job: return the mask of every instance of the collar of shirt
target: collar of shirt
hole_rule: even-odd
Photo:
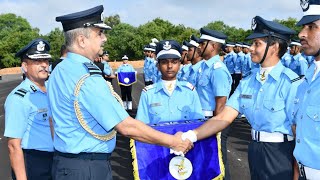
[[[24,86],[26,89],[27,90],[31,93],[35,93],[35,92],[39,91],[43,93],[44,93],[41,89],[30,80],[27,78],[24,80]],[[45,87],[47,84],[47,82],[45,82]]]
[[[206,63],[203,64],[205,64],[209,67],[213,66],[214,63],[218,61],[222,62],[221,61],[219,55],[216,55],[212,57],[208,60],[204,62]]]
[[[285,67],[282,64],[280,60],[275,67],[270,71],[268,75],[269,75],[274,79],[277,81],[279,80],[281,74]],[[256,71],[256,78],[259,82],[260,76],[260,70],[261,66],[260,68],[254,68],[259,70]]]
[[[301,56],[301,53],[299,53],[297,54],[293,56],[292,56],[294,60],[297,60],[298,61]]]
[[[86,62],[93,63],[91,60],[81,55],[74,53],[68,52],[67,54],[67,58],[65,59],[73,59],[71,60],[76,61],[80,63],[84,63]]]
[[[194,72],[197,72],[201,66],[201,65],[204,60],[202,60],[196,63],[197,64],[192,65],[192,68]]]
[[[163,81],[161,78],[156,84],[156,92],[158,92],[165,88],[164,85]],[[182,87],[180,86],[182,86],[180,81],[176,80],[176,89],[174,90],[179,89],[180,91]]]

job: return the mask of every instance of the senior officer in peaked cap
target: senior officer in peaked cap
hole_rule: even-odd
[[[56,69],[51,76],[48,85],[48,94],[55,125],[55,142],[54,140],[55,153],[53,167],[53,173],[54,179],[88,179],[93,180],[112,179],[111,165],[109,159],[111,154],[115,147],[116,141],[116,132],[120,132],[124,135],[144,142],[157,144],[168,147],[172,147],[178,150],[186,153],[191,147],[190,141],[182,141],[180,136],[175,136],[162,133],[153,129],[141,122],[130,117],[121,104],[121,99],[113,90],[110,84],[106,83],[99,68],[91,62],[98,56],[107,39],[103,31],[111,28],[102,22],[101,15],[103,9],[102,5],[87,10],[58,17],[55,19],[62,23],[65,33],[66,45],[68,49],[66,60],[57,65]]]
[[[201,66],[201,72],[199,76],[199,80],[196,89],[198,93],[201,102],[204,115],[206,118],[210,118],[215,115],[222,111],[226,103],[231,90],[232,78],[227,68],[224,63],[220,59],[219,54],[227,36],[220,32],[211,29],[201,28],[200,31],[201,34],[200,39],[200,44],[198,48],[202,57],[204,61]],[[228,128],[222,134],[222,141],[221,139],[222,146],[223,162],[225,165],[225,179],[230,179],[229,174],[227,160],[227,151],[226,144],[228,133]]]
[[[197,93],[193,85],[185,81],[179,81],[177,78],[177,74],[182,60],[181,57],[181,47],[175,40],[164,40],[159,42],[156,49],[157,61],[158,61],[157,66],[162,75],[160,80],[156,83],[148,86],[143,89],[139,103],[136,119],[140,120],[147,124],[156,124],[167,121],[170,122],[174,121],[189,120],[203,119],[202,111],[200,101]]]
[[[52,179],[51,174],[51,170],[53,158],[53,153],[54,149],[52,139],[52,132],[50,128],[51,122],[51,114],[49,108],[49,104],[46,91],[46,80],[48,76],[49,62],[51,55],[49,54],[50,46],[48,42],[42,39],[35,39],[19,51],[15,56],[21,58],[22,64],[22,68],[27,78],[9,94],[4,105],[5,109],[5,129],[4,136],[9,138],[8,142],[9,154],[11,165],[13,171],[12,176],[13,179],[17,179],[40,180],[38,179],[48,180]]]
[[[306,73],[303,81],[297,90],[296,97],[294,101],[295,109],[294,123],[296,124],[296,145],[294,151],[294,155],[300,167],[299,170],[301,179],[319,179],[320,175],[320,148],[319,144],[320,140],[320,108],[319,104],[320,100],[320,75],[319,77],[320,64],[320,0],[311,0],[309,1],[300,1],[300,2],[304,15],[297,24],[299,26],[303,26],[303,27],[298,36],[299,36],[303,51],[306,55],[315,57],[315,61],[310,66]]]
[[[254,68],[249,75],[241,81],[238,87],[228,101],[226,106],[221,113],[209,120],[200,127],[192,131],[188,131],[186,135],[198,139],[203,139],[220,131],[232,123],[239,113],[245,114],[252,128],[252,139],[248,149],[248,156],[251,179],[268,180],[289,180],[293,179],[293,165],[294,159],[292,154],[294,146],[294,140],[291,128],[292,108],[290,104],[295,97],[289,94],[294,94],[299,83],[297,75],[291,70],[283,66],[279,59],[285,53],[291,36],[296,32],[284,26],[272,21],[268,21],[258,16],[254,17],[252,27],[254,32],[246,38],[254,40],[250,48],[252,61],[261,63],[261,68]]]

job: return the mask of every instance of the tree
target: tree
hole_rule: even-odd
[[[121,23],[120,17],[117,13],[116,15],[112,15],[108,17],[105,18],[104,21],[106,24],[112,28]]]
[[[17,15],[11,13],[7,14],[1,14],[0,17],[0,57],[1,61],[0,62],[0,66],[1,68],[6,67],[18,66],[20,65],[20,61],[19,59],[14,57],[16,52],[17,52],[31,41],[39,36],[39,30],[40,29],[36,28],[33,29],[27,21],[27,20],[19,16],[15,16]]]
[[[60,51],[61,47],[65,42],[63,33],[59,28],[55,28],[54,30],[50,32],[47,36],[47,38],[50,44],[51,48],[50,53],[53,57],[53,61],[54,61],[60,58]]]

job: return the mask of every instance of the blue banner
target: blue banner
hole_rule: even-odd
[[[129,86],[135,83],[136,83],[137,79],[136,77],[136,73],[134,72],[118,72],[117,74],[118,84],[126,86]]]
[[[133,160],[134,176],[134,180],[174,180],[175,178],[170,174],[169,169],[169,164],[171,159],[175,157],[175,155],[171,154],[169,148],[164,147],[157,145],[153,145],[136,141],[131,139],[130,142],[132,156]],[[201,179],[205,180],[214,179],[223,179],[224,173],[224,166],[222,160],[221,148],[220,139],[220,132],[219,134],[203,140],[194,143],[194,148],[187,153],[185,157],[192,163],[193,169],[191,176],[187,179]],[[165,133],[174,134],[179,131],[185,132],[191,129],[195,129],[205,122],[204,121],[200,121],[195,121],[164,123],[152,126],[153,128]]]

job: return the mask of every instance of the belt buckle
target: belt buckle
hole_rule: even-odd
[[[301,178],[306,179],[306,173],[305,175],[304,165],[300,163],[298,163],[299,169],[299,175]]]

